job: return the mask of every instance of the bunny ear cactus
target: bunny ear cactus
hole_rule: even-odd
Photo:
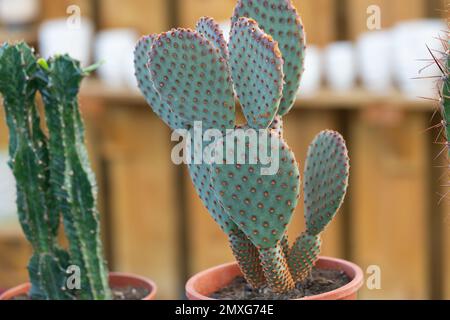
[[[84,142],[83,124],[78,109],[77,95],[80,82],[85,75],[79,64],[67,56],[58,56],[48,61],[41,59],[37,60],[32,51],[25,43],[14,45],[4,44],[0,51],[0,91],[4,98],[4,105],[10,136],[9,150],[10,156],[10,166],[17,181],[17,204],[20,221],[25,234],[32,246],[34,254],[28,266],[32,287],[30,295],[32,299],[62,300],[67,299],[107,299],[111,297],[107,282],[107,274],[99,238],[98,212],[96,210],[96,195],[95,180],[89,164]],[[66,285],[67,277],[66,271],[69,265],[79,265],[82,278],[82,289],[78,291],[68,290]],[[40,126],[41,121],[36,105],[36,94],[39,90],[44,100],[47,126],[49,130],[49,139],[43,132]],[[58,247],[58,233],[61,214],[70,246],[70,254]]]
[[[335,215],[344,197],[348,175],[348,158],[344,141],[339,134],[329,131],[322,132],[311,145],[306,167],[304,183],[307,225],[306,231],[290,246],[287,236],[287,229],[300,196],[300,173],[296,159],[283,137],[283,118],[292,108],[302,74],[305,47],[302,23],[290,0],[239,0],[234,13],[229,43],[225,41],[222,31],[212,18],[202,17],[197,24],[196,30],[176,29],[159,35],[145,36],[138,42],[135,53],[136,74],[141,90],[156,113],[173,128],[167,117],[175,117],[183,120],[188,148],[187,160],[191,177],[200,197],[214,219],[228,236],[232,250],[247,281],[254,287],[268,286],[275,292],[283,293],[291,290],[308,275],[318,258],[320,250],[320,235]],[[235,96],[239,99],[247,124],[240,126],[235,124]],[[213,151],[210,158],[205,159],[205,149]],[[200,130],[200,141],[195,139]]]

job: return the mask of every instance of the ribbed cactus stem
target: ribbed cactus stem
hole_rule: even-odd
[[[71,257],[74,264],[80,267],[83,287],[80,293],[80,299],[93,299],[97,300],[110,299],[111,295],[108,285],[108,280],[99,231],[99,214],[97,210],[97,191],[94,174],[91,169],[84,141],[84,126],[79,111],[77,96],[81,81],[85,75],[77,62],[65,55],[57,57],[49,62],[49,68],[47,74],[48,80],[41,90],[45,106],[46,116],[50,137],[49,145],[50,161],[51,190],[58,202],[58,206],[63,216],[66,234],[69,240]]]
[[[65,274],[59,271],[67,267],[67,256],[65,252],[58,248],[56,239],[59,223],[59,215],[54,204],[52,196],[48,191],[49,179],[48,165],[47,140],[40,128],[40,121],[35,102],[35,96],[37,91],[36,84],[32,79],[34,73],[38,67],[32,51],[27,45],[22,43],[14,46],[3,45],[0,51],[0,91],[3,97],[7,124],[9,129],[9,147],[10,159],[9,164],[16,179],[17,197],[17,205],[19,220],[26,237],[31,244],[34,252],[28,267],[32,285],[31,298],[36,299],[71,299],[70,295],[65,292],[61,292],[60,288],[64,286]],[[53,260],[52,267],[46,268],[44,261],[49,259]],[[45,280],[46,276],[54,280],[52,284]]]

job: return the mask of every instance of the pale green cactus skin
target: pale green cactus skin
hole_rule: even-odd
[[[212,18],[204,17],[199,20],[195,30],[175,29],[165,33],[143,37],[137,45],[135,53],[136,74],[141,90],[154,111],[172,128],[180,127],[172,123],[174,118],[183,120],[183,128],[192,130],[195,121],[202,121],[203,129],[217,129],[222,137],[214,141],[216,149],[224,146],[224,152],[215,154],[213,164],[189,164],[189,170],[198,194],[214,219],[228,236],[235,256],[247,281],[254,287],[268,286],[275,292],[288,292],[308,276],[317,261],[320,251],[320,235],[336,214],[347,190],[349,162],[345,143],[338,133],[327,131],[320,133],[312,143],[306,163],[304,185],[307,229],[290,247],[286,232],[300,197],[301,188],[299,166],[283,135],[283,118],[292,108],[302,75],[305,46],[303,27],[297,12],[290,0],[239,0],[233,15],[230,41],[226,43],[222,32]],[[229,145],[224,145],[229,133],[226,129],[251,129],[266,133],[266,141],[258,140],[258,147],[269,144],[279,156],[279,169],[273,176],[262,174],[263,164],[227,164],[225,160]],[[243,126],[235,126],[235,97],[240,101],[247,124]],[[250,152],[247,146],[245,153],[248,161]]]
[[[28,267],[32,288],[30,294],[32,299],[62,300],[75,299],[109,299],[111,296],[107,281],[107,271],[102,255],[102,249],[99,237],[99,224],[96,206],[96,194],[95,179],[89,163],[84,141],[84,128],[78,108],[77,96],[81,80],[85,75],[79,64],[67,56],[58,56],[48,61],[37,60],[32,50],[24,43],[14,45],[4,44],[0,50],[0,91],[4,99],[4,105],[10,136],[9,148],[10,158],[10,166],[17,181],[17,204],[20,221],[24,232],[34,251]],[[82,290],[72,292],[66,289],[66,270],[69,265],[76,265],[80,267],[82,278]],[[49,139],[43,132],[39,115],[36,105],[36,94],[39,90],[45,105],[46,124],[49,131]],[[70,246],[70,254],[58,247],[58,233],[61,214]]]

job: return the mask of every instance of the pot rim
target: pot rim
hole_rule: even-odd
[[[145,284],[144,288],[151,288],[149,294],[141,300],[155,300],[158,289],[156,283],[150,279],[141,276],[123,272],[109,272],[109,281],[111,282],[113,278],[128,279],[133,279]],[[4,293],[0,295],[0,301],[5,300],[10,300],[15,297],[24,294],[28,294],[32,284],[28,282],[15,287],[5,291]]]
[[[362,269],[357,265],[351,262],[342,259],[320,256],[318,262],[334,264],[339,265],[341,270],[344,271],[351,280],[348,284],[337,289],[324,293],[312,296],[310,296],[293,300],[338,300],[357,292],[362,287],[364,280],[364,275]],[[196,274],[187,281],[186,286],[186,291],[187,295],[195,298],[198,300],[218,300],[206,296],[202,294],[195,289],[195,285],[199,279],[205,277],[211,273],[230,268],[238,267],[237,262],[231,262],[208,269]]]

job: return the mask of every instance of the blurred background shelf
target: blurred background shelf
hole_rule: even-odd
[[[389,108],[413,111],[429,111],[436,108],[436,103],[419,97],[415,99],[402,94],[398,89],[392,89],[386,95],[382,95],[370,92],[362,87],[357,87],[345,92],[338,92],[328,88],[322,88],[313,94],[305,96],[299,95],[296,104],[296,108],[329,109],[359,109],[374,106],[389,106]],[[82,99],[103,99],[108,101],[125,102],[132,104],[146,104],[142,95],[137,89],[133,89],[126,86],[118,87],[111,87],[100,80],[96,79],[87,79],[83,84],[81,92]]]
[[[364,270],[375,264],[381,268],[381,290],[363,289],[362,298],[375,299],[391,299],[450,298],[450,206],[448,201],[438,202],[448,189],[441,187],[447,180],[438,180],[445,173],[441,166],[448,161],[442,157],[435,159],[443,147],[434,143],[439,130],[427,130],[439,122],[439,117],[432,117],[437,104],[427,99],[412,99],[399,88],[398,83],[382,95],[366,90],[359,78],[357,86],[341,93],[323,85],[313,93],[299,96],[294,109],[285,120],[286,136],[302,167],[309,142],[322,129],[340,130],[348,142],[352,164],[351,185],[345,206],[324,237],[324,254],[349,259],[361,265]],[[225,237],[209,216],[195,193],[185,169],[172,165],[170,132],[152,112],[127,75],[121,74],[123,83],[114,85],[116,73],[100,73],[83,83],[80,99],[87,127],[89,150],[99,183],[104,240],[111,269],[142,274],[155,280],[160,288],[159,298],[179,298],[183,294],[184,280],[194,273],[217,264],[232,260]],[[129,70],[131,65],[119,53],[132,53],[127,47],[106,47],[104,55],[96,56],[98,37],[123,36],[130,37],[163,31],[175,26],[192,27],[200,16],[209,15],[224,24],[232,13],[236,0],[62,0],[40,0],[40,13],[29,27],[17,33],[0,21],[0,40],[26,40],[41,49],[45,46],[39,40],[39,25],[49,19],[62,18],[62,25],[73,12],[67,13],[68,6],[77,4],[82,18],[90,19],[93,29],[87,57],[88,62],[104,59],[117,70]],[[449,1],[438,0],[294,0],[303,19],[309,45],[325,52],[329,45],[337,41],[357,41],[367,30],[368,7],[373,4],[380,8],[383,31],[401,22],[413,19],[448,17],[444,10]],[[27,280],[26,266],[30,251],[25,240],[17,228],[4,225],[0,227],[0,287],[9,287]],[[297,210],[290,232],[292,239],[304,228],[301,205]],[[7,150],[7,133],[0,108],[0,152]]]

